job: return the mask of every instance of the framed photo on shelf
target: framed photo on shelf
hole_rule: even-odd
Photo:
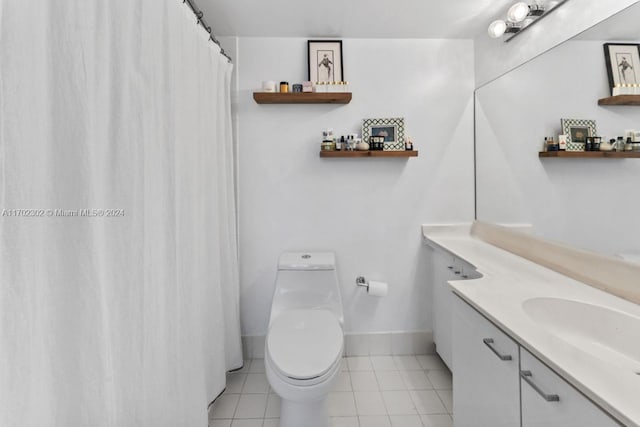
[[[585,149],[586,138],[592,136],[597,136],[596,124],[595,120],[577,119],[563,119],[561,121],[562,134],[566,135],[567,141],[566,151],[584,151]]]
[[[339,82],[344,81],[342,45],[342,40],[308,40],[308,53],[309,81],[314,82]]]
[[[369,136],[380,136],[384,137],[383,151],[405,151],[405,127],[404,118],[374,118],[372,119],[364,119],[362,127],[362,141],[369,142]]]
[[[613,94],[613,88],[618,85],[629,84],[640,84],[640,44],[620,43],[604,43],[604,50],[611,93]]]

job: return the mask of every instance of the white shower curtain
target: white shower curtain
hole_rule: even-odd
[[[207,426],[207,404],[225,388],[225,371],[241,367],[233,157],[230,112],[230,77],[232,68],[181,0],[66,0],[62,2],[30,0],[0,0],[0,291],[0,426]]]

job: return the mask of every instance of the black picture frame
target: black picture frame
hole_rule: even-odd
[[[342,40],[308,40],[307,44],[308,50],[308,79],[312,82],[340,82],[345,81],[343,65]]]
[[[630,43],[606,43],[603,45],[611,94],[613,94],[613,89],[616,85],[627,84],[640,84],[640,44]],[[627,61],[627,65],[623,65],[623,61]]]

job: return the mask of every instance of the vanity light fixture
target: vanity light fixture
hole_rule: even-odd
[[[516,23],[521,22],[528,16],[530,11],[530,7],[527,3],[523,2],[519,2],[512,5],[509,9],[507,13],[507,19],[511,22]]]
[[[522,1],[515,3],[508,9],[506,19],[501,19],[493,21],[489,26],[488,31],[489,36],[493,38],[498,38],[506,34],[511,35],[503,41],[507,42],[544,17],[568,0],[529,0],[530,3]]]

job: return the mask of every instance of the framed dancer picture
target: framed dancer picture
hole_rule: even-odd
[[[339,82],[344,81],[342,49],[342,40],[308,40],[308,47],[309,82]]]
[[[612,43],[604,43],[604,50],[610,87],[612,92],[614,87],[624,85],[631,85],[640,84],[640,44]]]

